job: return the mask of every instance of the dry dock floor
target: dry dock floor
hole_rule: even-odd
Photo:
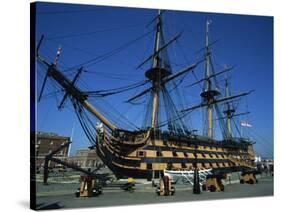
[[[98,197],[84,198],[76,198],[74,195],[74,190],[70,192],[70,191],[61,192],[57,191],[53,191],[38,193],[37,200],[37,204],[43,203],[48,204],[53,203],[58,201],[64,205],[64,208],[98,207],[121,205],[149,204],[156,203],[178,202],[210,200],[216,199],[237,198],[271,196],[273,195],[273,177],[264,177],[259,179],[259,183],[251,185],[247,184],[235,184],[225,185],[225,192],[209,192],[205,191],[198,195],[192,194],[192,189],[183,185],[177,188],[174,196],[157,196],[155,192],[155,188],[148,185],[137,186],[135,191],[131,193],[120,190],[116,190],[104,189],[103,194]]]

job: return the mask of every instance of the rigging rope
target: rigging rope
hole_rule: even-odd
[[[87,124],[86,120],[83,117],[82,113],[83,109],[78,101],[76,101],[72,99],[73,107],[74,105],[75,112],[78,118],[80,124],[82,128],[90,143],[94,146],[96,145],[96,141],[94,137],[95,137],[91,130],[90,131],[90,127]]]
[[[111,95],[117,94],[134,89],[142,86],[149,82],[151,80],[145,80],[140,82],[139,82],[125,86],[120,87],[111,89],[103,90],[90,91],[84,92],[87,94],[91,97],[103,97]]]
[[[131,25],[116,27],[109,28],[101,30],[99,30],[88,32],[79,33],[75,34],[65,35],[49,37],[45,38],[48,40],[62,39],[75,37],[91,35],[104,32],[110,32],[123,29],[128,29],[135,28],[141,26],[142,26],[147,22],[142,22],[144,23],[140,23]]]
[[[228,139],[228,136],[226,127],[225,127],[226,125],[223,119],[221,118],[223,117],[220,110],[218,106],[219,105],[215,103],[214,105],[216,113],[217,113],[219,125],[221,129],[222,135],[224,139]]]
[[[81,66],[85,67],[89,67],[94,65],[118,53],[124,49],[131,45],[139,40],[140,40],[147,36],[154,31],[149,31],[134,39],[112,50],[108,52],[98,56],[92,59],[86,61],[70,68],[64,71],[68,71],[76,67],[76,68]]]

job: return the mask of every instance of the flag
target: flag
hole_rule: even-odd
[[[240,125],[241,123],[241,126],[246,127],[251,127],[253,126],[246,121],[241,121]]]

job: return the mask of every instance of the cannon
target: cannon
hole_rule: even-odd
[[[81,177],[80,175],[80,187],[76,190],[75,195],[77,197],[90,197],[97,196],[101,194],[102,194],[102,189],[101,185],[97,179],[93,179],[93,177],[91,176],[86,175],[82,175]]]
[[[222,179],[225,179],[225,175],[219,174],[211,174],[206,176],[206,180],[203,184],[202,186],[202,190],[204,191],[208,190],[212,192],[219,192],[224,191],[224,186],[222,182]]]
[[[249,171],[245,171],[241,173],[240,180],[240,184],[245,184],[243,183],[251,184],[258,183],[258,179],[257,181],[256,176],[258,174],[260,174],[260,172],[255,170],[251,170]]]
[[[170,196],[175,194],[175,188],[172,186],[171,181],[169,177],[165,175],[165,177],[164,175],[160,181],[159,186],[157,186],[156,191],[156,192],[158,195],[159,196]]]

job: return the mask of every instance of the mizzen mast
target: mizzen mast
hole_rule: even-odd
[[[224,112],[226,114],[227,126],[227,138],[230,139],[232,135],[231,123],[231,119],[233,115],[235,112],[234,108],[232,108],[229,102],[226,102],[226,106]],[[226,75],[225,82],[225,96],[226,98],[229,97],[229,85],[227,76]]]

